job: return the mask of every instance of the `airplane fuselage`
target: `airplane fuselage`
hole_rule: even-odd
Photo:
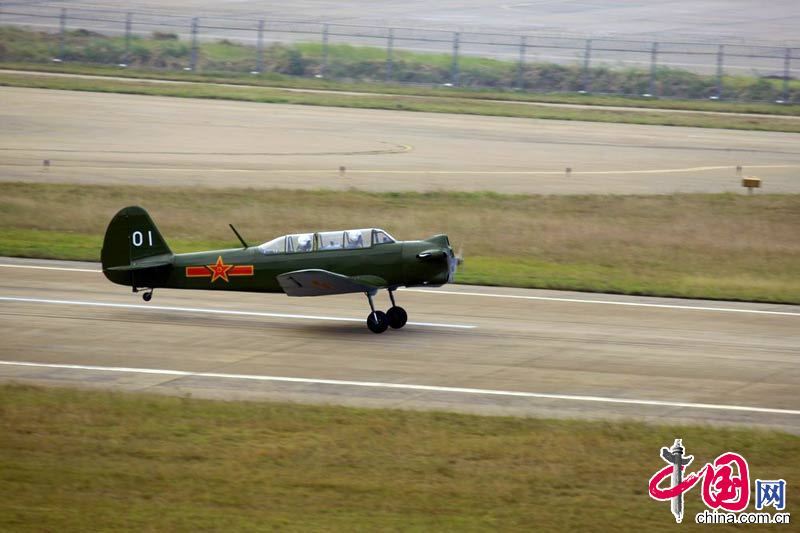
[[[101,256],[103,274],[113,283],[132,287],[134,293],[144,289],[143,300],[149,303],[156,288],[284,293],[296,297],[359,293],[366,294],[371,311],[367,319],[367,327],[375,333],[404,327],[407,321],[407,312],[396,303],[393,293],[399,286],[439,286],[451,281],[461,259],[454,254],[447,235],[437,235],[421,241],[397,241],[383,230],[376,228],[319,232],[281,236],[255,247],[250,247],[231,225],[244,247],[182,254],[173,253],[145,210],[137,206],[130,206],[120,210],[111,220],[105,234]],[[375,308],[373,297],[381,289],[388,290],[392,307],[385,312]]]
[[[447,283],[449,271],[447,261],[420,261],[416,255],[436,247],[429,241],[402,241],[358,249],[315,250],[308,252],[282,253],[265,255],[256,247],[217,250],[172,255],[171,265],[148,269],[115,272],[106,270],[106,277],[112,282],[127,286],[157,288],[174,288],[204,290],[228,290],[254,292],[283,292],[276,277],[284,272],[308,269],[322,269],[348,276],[374,276],[383,279],[389,287],[429,285],[436,286]]]

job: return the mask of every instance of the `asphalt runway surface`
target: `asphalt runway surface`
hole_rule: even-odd
[[[475,116],[301,106],[0,87],[0,180],[108,184],[224,187],[361,189],[374,191],[489,190],[505,193],[580,194],[614,193],[629,194],[742,191],[736,166],[743,166],[742,174],[762,177],[765,192],[800,192],[800,138],[797,134]]]
[[[675,423],[743,424],[800,433],[800,310],[797,306],[632,297],[550,291],[461,286],[401,291],[396,295],[413,322],[401,330],[372,335],[363,324],[369,308],[361,295],[308,298],[225,292],[157,290],[150,303],[105,280],[96,264],[0,258],[0,381],[154,392],[208,398],[273,400],[548,417],[630,419]],[[388,307],[385,293],[377,301]]]

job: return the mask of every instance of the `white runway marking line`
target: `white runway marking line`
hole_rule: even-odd
[[[733,308],[711,307],[667,304],[655,304],[649,303],[583,299],[536,296],[508,295],[502,294],[467,292],[447,291],[423,289],[398,289],[403,291],[436,294],[458,295],[531,300],[612,305],[657,308],[688,310],[759,314],[789,316],[800,316],[800,312],[791,312]]]
[[[354,322],[363,323],[364,319],[341,317],[337,317],[261,312],[198,308],[116,303],[69,300],[61,300],[0,296],[0,301],[62,305],[115,308],[168,311],[207,314],[280,318],[348,322]],[[408,322],[408,325],[437,328],[474,329],[475,325],[464,325],[422,322]]]
[[[603,300],[579,299],[575,298],[513,295],[503,294],[420,289],[401,288],[400,291],[434,294],[471,296],[529,300],[597,304],[671,309],[760,314],[784,316],[800,316],[800,312],[774,311],[764,310],[680,305],[676,304],[657,304],[638,302],[630,302]],[[0,267],[83,272],[101,273],[101,270],[60,267],[51,267],[32,265],[0,264]]]
[[[794,410],[747,406],[631,399],[591,396],[571,395],[485,389],[394,383],[305,378],[277,376],[199,372],[159,369],[124,367],[112,367],[88,365],[39,363],[18,361],[0,361],[0,365],[56,369],[164,375],[182,377],[192,377],[293,383],[340,386],[348,386],[462,394],[485,395],[571,401],[636,405],[677,408],[701,409],[791,415],[800,415],[800,410]]]

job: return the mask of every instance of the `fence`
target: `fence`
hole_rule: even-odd
[[[266,73],[272,72],[337,79],[542,91],[594,92],[656,97],[701,98],[800,102],[800,82],[794,81],[799,71],[800,48],[756,45],[673,42],[539,35],[512,35],[405,28],[375,27],[315,22],[194,17],[157,13],[8,5],[0,5],[0,25],[40,30],[51,36],[49,60],[88,62],[198,71]],[[81,54],[80,43],[103,37],[115,39],[110,53]],[[177,37],[182,46],[142,49],[141,39]],[[6,61],[20,59],[7,46],[0,46],[0,58]],[[158,61],[152,58],[165,48],[170,48]]]

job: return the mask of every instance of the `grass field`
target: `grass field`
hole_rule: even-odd
[[[585,70],[578,60],[569,65],[543,62],[527,62],[521,70],[518,62],[461,54],[458,60],[458,85],[495,90],[520,89],[539,92],[569,92],[588,91],[603,94],[641,95],[647,93],[673,98],[706,100],[717,93],[717,77],[676,68],[657,67],[652,84],[649,68],[628,68],[620,66],[595,65]],[[380,46],[355,46],[347,44],[309,42],[294,44],[270,44],[260,58],[265,73],[297,77],[322,77],[340,80],[373,83],[401,83],[434,86],[455,82],[452,75],[453,56],[449,53],[423,53],[403,50],[401,45],[393,50],[391,76],[387,77],[386,50]],[[0,61],[48,64],[55,58],[71,63],[116,65],[123,64],[139,69],[182,70],[191,66],[192,44],[171,33],[155,33],[149,36],[113,37],[81,29],[68,30],[63,36],[8,26],[0,28]],[[200,41],[197,46],[195,70],[207,73],[221,72],[247,74],[254,70],[259,62],[257,47],[224,40]],[[783,80],[752,76],[724,76],[723,98],[771,103],[781,99],[794,103],[800,102],[800,81],[790,80],[784,93]]]
[[[149,70],[142,68],[62,63],[27,63],[0,61],[0,68],[17,70],[100,76],[228,84],[248,86],[337,91],[343,92],[354,91],[369,93],[468,99],[475,100],[496,100],[512,102],[567,104],[607,107],[626,107],[648,109],[704,111],[718,113],[744,113],[783,116],[800,116],[800,106],[753,102],[738,102],[726,100],[704,100],[658,99],[628,96],[564,93],[541,93],[475,88],[387,84],[379,82],[339,81],[322,78],[300,78],[271,72],[258,75],[229,72],[200,72]]]
[[[7,531],[168,530],[401,531],[584,531],[627,530],[672,531],[676,527],[667,503],[650,500],[647,487],[649,478],[666,464],[659,457],[659,449],[681,437],[698,466],[729,450],[747,458],[752,479],[787,479],[787,512],[798,497],[800,437],[777,432],[703,427],[650,426],[638,423],[562,421],[265,403],[222,402],[158,396],[0,385],[0,483],[4,495],[0,502],[0,529]],[[692,517],[704,509],[697,486],[685,497],[686,519],[680,529],[701,530]]]
[[[191,98],[197,98],[368,109],[383,109],[425,112],[467,114],[527,118],[696,127],[789,132],[800,133],[800,119],[776,116],[749,116],[729,114],[689,113],[612,109],[600,107],[594,108],[568,108],[525,105],[519,103],[447,97],[394,95],[357,95],[334,93],[298,92],[275,88],[244,86],[227,86],[203,83],[153,83],[135,80],[50,77],[13,73],[0,73],[0,86],[41,88],[47,89],[134,94]]]
[[[446,231],[457,248],[463,247],[466,263],[456,279],[462,283],[517,286],[655,295],[800,303],[800,195],[757,195],[715,194],[640,196],[537,196],[484,193],[371,193],[352,191],[199,190],[186,188],[85,186],[53,184],[0,183],[0,254],[33,257],[98,260],[104,229],[115,212],[125,205],[138,204],[147,208],[176,253],[239,245],[226,224],[234,223],[246,239],[255,243],[295,231],[380,226],[401,239],[423,238]]]

